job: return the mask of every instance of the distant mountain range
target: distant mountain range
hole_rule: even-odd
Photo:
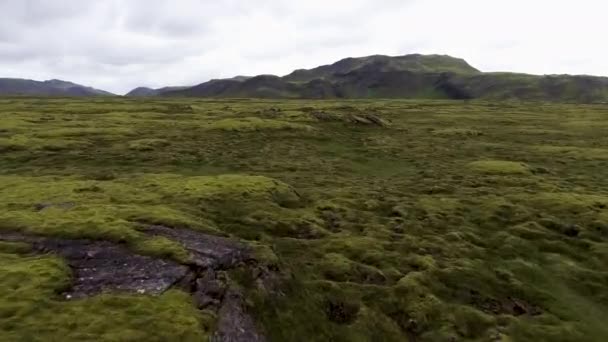
[[[155,89],[150,88],[146,87],[139,87],[132,90],[124,96],[141,97],[145,97],[158,96],[164,93],[172,91],[177,91],[184,90],[191,87],[185,86],[177,86],[173,87],[166,87]]]
[[[515,73],[482,72],[468,64],[465,60],[444,55],[428,55],[413,54],[395,57],[380,55],[357,58],[347,58],[332,64],[309,69],[300,69],[282,77],[272,75],[240,76],[227,79],[215,79],[193,86],[155,88],[138,87],[125,96],[142,97],[158,97],[271,98],[307,98],[311,99],[354,98],[470,99],[581,102],[608,102],[608,77],[560,75],[534,75]],[[42,82],[13,79],[0,79],[0,95],[10,94],[68,96],[113,95],[107,92],[63,81],[54,80]]]
[[[46,81],[37,81],[24,79],[6,78],[0,78],[0,95],[19,95],[42,96],[66,96],[70,97],[75,96],[110,96],[115,94],[101,90],[65,81],[55,79]]]
[[[468,64],[465,60],[444,55],[427,55],[413,54],[394,57],[379,55],[357,58],[346,58],[335,63],[314,68],[297,70],[286,76],[261,75],[253,77],[212,80],[195,86],[157,92],[155,96],[180,97],[204,97],[305,98],[320,99],[331,98],[394,98],[449,99],[527,100],[538,101],[593,102],[608,102],[608,77],[558,75],[546,75],[542,76],[516,73],[490,73],[482,72]]]

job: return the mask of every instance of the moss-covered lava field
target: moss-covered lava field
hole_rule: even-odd
[[[92,98],[66,99],[13,97],[0,99],[0,341],[217,341],[238,315],[258,341],[608,341],[608,105],[441,101],[307,101]],[[115,270],[128,263],[139,270],[142,284],[165,271],[161,265],[171,265],[177,273],[191,269],[196,274],[185,287],[183,279],[163,278],[168,286],[139,289],[132,279],[95,280],[101,264],[89,265],[103,254]],[[222,254],[209,266],[192,258],[202,248],[221,248]],[[223,238],[207,245],[193,240],[211,236]],[[208,270],[219,290],[204,282]]]

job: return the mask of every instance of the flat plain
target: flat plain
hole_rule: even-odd
[[[108,240],[120,244],[137,253],[185,263],[189,257],[183,246],[173,241],[141,233],[142,227],[153,225],[228,237],[253,248],[257,263],[277,274],[277,288],[261,287],[242,266],[226,271],[223,277],[241,291],[247,308],[260,332],[273,341],[608,341],[608,105],[457,101],[359,100],[342,101],[88,98],[70,99],[13,97],[0,99],[0,231],[72,239]],[[0,240],[0,341],[203,341],[217,329],[217,312],[197,308],[189,294],[174,287],[160,294],[111,292],[67,301],[62,294],[73,282],[69,263],[52,253],[33,253],[27,243]]]

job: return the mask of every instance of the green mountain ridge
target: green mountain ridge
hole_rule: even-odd
[[[124,96],[143,97],[157,96],[165,92],[172,91],[177,91],[189,88],[188,86],[174,86],[172,87],[165,87],[156,89],[147,87],[139,87],[132,90]]]
[[[468,64],[465,60],[443,55],[426,55],[414,54],[394,57],[379,55],[356,58],[346,58],[330,65],[321,66],[311,69],[299,69],[283,77],[268,75],[263,75],[240,80],[230,79],[213,80],[189,88],[162,92],[157,95],[169,97],[211,97],[228,98],[243,97],[266,98],[336,99],[363,98],[464,99],[511,100],[566,102],[608,102],[608,78],[582,75],[536,75],[502,72],[482,72]]]
[[[70,97],[75,96],[108,96],[115,95],[109,92],[85,86],[70,82],[55,79],[44,81],[38,81],[25,79],[11,78],[0,78],[0,95],[18,95],[41,96],[66,96]]]
[[[422,72],[444,72],[467,73],[479,73],[479,71],[468,64],[465,60],[443,55],[428,55],[413,54],[409,55],[399,56],[394,57],[382,55],[376,55],[358,58],[347,58],[330,65],[325,65],[308,70],[304,69],[299,69],[284,77],[286,81],[309,81],[320,78],[327,79],[334,79],[336,75],[345,74],[356,70],[365,69],[372,69],[381,72],[401,71]]]

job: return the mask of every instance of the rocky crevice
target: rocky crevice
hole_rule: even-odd
[[[259,266],[249,248],[245,245],[233,240],[184,229],[176,229],[160,226],[149,226],[142,230],[146,234],[165,237],[182,244],[191,256],[188,264],[181,264],[176,261],[136,254],[123,245],[106,241],[98,241],[82,239],[66,239],[29,235],[17,232],[0,232],[0,241],[15,242],[24,242],[30,244],[34,253],[41,254],[54,254],[64,259],[71,270],[73,276],[71,286],[62,295],[67,300],[82,298],[106,292],[129,292],[150,295],[159,295],[173,287],[189,292],[198,308],[216,312],[218,317],[216,330],[211,340],[218,342],[223,341],[265,341],[264,337],[258,330],[252,318],[247,312],[242,293],[232,285],[226,271],[238,267],[247,267],[259,286],[270,287],[274,280],[273,271]]]

